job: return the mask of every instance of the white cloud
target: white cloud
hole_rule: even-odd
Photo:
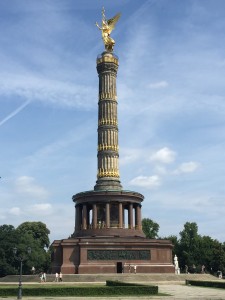
[[[158,81],[160,82],[156,82],[148,84],[147,87],[151,89],[160,89],[168,87],[168,85],[169,85],[167,81]]]
[[[151,154],[150,160],[153,161],[159,162],[167,164],[171,163],[175,160],[176,152],[173,151],[166,147],[163,148],[159,150],[155,153],[152,156]]]
[[[186,173],[190,173],[194,172],[199,168],[199,164],[196,162],[191,161],[191,162],[182,163],[174,172],[174,174]]]
[[[149,188],[155,188],[161,185],[161,181],[159,177],[156,175],[152,175],[154,176],[148,176],[150,177],[144,176],[138,176],[132,179],[129,183],[131,185],[144,187]]]
[[[38,204],[32,205],[32,206],[28,208],[28,211],[32,212],[32,214],[37,215],[47,215],[51,214],[52,210],[52,205],[49,203],[41,203],[43,204]]]
[[[37,199],[43,199],[47,198],[49,194],[47,190],[43,187],[35,183],[35,179],[32,177],[26,176],[22,176],[16,179],[16,190],[17,192],[31,197]]]
[[[140,150],[136,149],[122,149],[120,152],[120,165],[125,165],[133,162],[137,160],[140,156]]]
[[[24,74],[18,74],[4,73],[0,74],[1,83],[0,86],[0,94],[7,96],[15,96],[15,95],[27,100],[23,106],[15,113],[17,113],[21,110],[31,101],[39,101],[59,106],[66,107],[75,107],[90,108],[93,104],[92,98],[90,99],[89,95],[94,93],[95,89],[90,86],[77,83],[75,84],[68,81],[55,79],[50,79],[43,76],[38,76],[32,72],[28,73],[27,72]]]
[[[16,216],[20,216],[21,214],[21,209],[18,207],[12,207],[9,211],[9,213]]]
[[[165,167],[161,165],[160,166],[158,165],[154,167],[154,172],[158,174],[164,175],[167,174],[167,171]]]

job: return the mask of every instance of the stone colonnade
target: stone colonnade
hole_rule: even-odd
[[[104,203],[89,203],[77,204],[75,209],[75,232],[80,230],[91,229],[116,228],[121,228],[136,229],[141,230],[142,227],[141,222],[141,205],[138,203],[109,202]]]

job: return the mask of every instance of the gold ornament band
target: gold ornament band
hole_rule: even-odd
[[[117,96],[113,93],[101,92],[103,93],[99,93],[99,100],[112,100],[117,101]]]
[[[114,64],[119,65],[118,60],[115,56],[111,55],[112,56],[103,56],[97,59],[97,64],[99,64],[105,62],[116,63]]]
[[[99,120],[98,124],[99,126],[104,125],[111,125],[118,126],[118,124],[117,119],[105,119],[103,118]]]
[[[98,172],[97,176],[99,177],[97,178],[108,177],[114,177],[119,178],[120,175],[119,174],[118,170],[114,169],[107,170],[99,169]]]
[[[115,151],[119,151],[119,146],[117,145],[109,145],[101,144],[99,145],[98,146],[98,151],[110,150]]]

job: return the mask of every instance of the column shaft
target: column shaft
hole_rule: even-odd
[[[123,208],[122,203],[119,203],[119,228],[123,228]]]
[[[93,204],[93,217],[92,215],[93,221],[93,228],[96,229],[97,227],[97,208],[96,204]]]
[[[87,206],[85,205],[83,205],[83,214],[82,225],[82,229],[87,229]]]
[[[86,227],[88,230],[90,227],[90,208],[87,208],[87,214]]]
[[[109,189],[114,190],[121,190],[122,188],[119,178],[119,162],[118,131],[117,108],[116,81],[117,72],[119,63],[118,62],[118,58],[112,53],[104,53],[97,59],[97,70],[99,78],[99,88],[98,131],[98,165],[97,180],[94,190],[101,190]]]
[[[110,207],[109,203],[106,203],[106,228],[110,228]]]
[[[132,229],[133,229],[133,204],[131,203],[130,202],[129,207],[128,220],[129,228]]]
[[[80,228],[79,211],[79,207],[77,205],[75,208],[75,231],[78,231]]]
[[[141,205],[138,205],[137,208],[137,227],[140,231],[142,228],[142,224],[141,209]]]

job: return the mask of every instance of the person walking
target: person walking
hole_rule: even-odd
[[[58,282],[59,278],[59,275],[56,271],[55,278],[55,282]]]
[[[131,265],[129,264],[128,268],[128,272],[131,273]]]
[[[61,271],[59,274],[59,281],[62,282],[62,276],[63,276]]]

